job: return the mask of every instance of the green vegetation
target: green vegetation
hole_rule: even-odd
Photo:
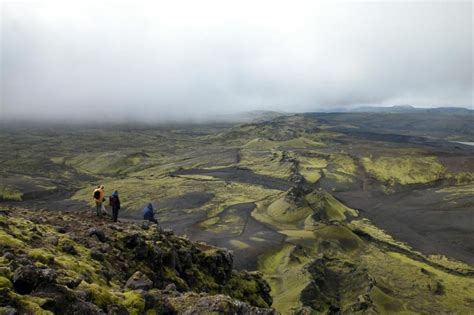
[[[390,228],[384,231],[363,217],[371,211],[380,211],[381,216],[389,206],[400,207],[410,223],[413,215],[405,210],[413,205],[420,209],[448,215],[472,207],[474,165],[470,153],[441,142],[427,146],[402,135],[365,130],[364,123],[382,129],[380,119],[391,126],[388,115],[356,117],[349,114],[304,115],[299,113],[262,122],[238,125],[152,126],[118,126],[102,129],[82,128],[53,131],[21,128],[0,135],[1,156],[0,171],[0,200],[6,209],[16,204],[20,207],[54,207],[60,210],[78,210],[79,215],[85,214],[84,202],[92,205],[92,191],[97,184],[105,184],[107,197],[114,189],[120,192],[123,215],[130,219],[140,218],[145,204],[153,201],[158,219],[164,227],[184,231],[189,238],[203,240],[228,247],[233,251],[236,266],[256,264],[272,288],[273,306],[282,313],[326,313],[338,307],[342,313],[357,313],[362,309],[368,313],[468,313],[474,310],[472,265],[441,255],[425,255],[391,236]],[[126,279],[138,269],[149,275],[155,271],[144,262],[136,263],[135,254],[120,243],[131,232],[125,224],[118,224],[118,229],[110,228],[108,223],[100,226],[108,232],[106,245],[83,236],[87,233],[58,233],[53,226],[0,215],[0,247],[19,255],[41,269],[53,268],[58,271],[58,280],[71,294],[79,289],[106,313],[109,304],[121,304],[132,314],[147,313],[145,301],[151,300],[138,291],[123,287]],[[224,259],[219,249],[201,243],[194,248],[183,238],[173,238],[173,246],[184,249],[170,259],[168,239],[153,240],[145,236],[142,252],[148,252],[156,246],[164,250],[164,261],[169,262],[186,253],[200,253],[191,261],[203,264],[183,267],[181,272],[169,264],[152,280],[162,287],[147,292],[157,298],[167,284],[174,283],[178,290],[228,294],[260,306],[269,306],[258,291],[265,286],[248,274],[235,273],[229,282],[223,283],[223,268],[211,271],[208,259]],[[23,313],[49,313],[50,299],[16,294],[12,286],[13,273],[9,266],[9,258],[0,257],[0,290]],[[434,253],[454,243],[452,251],[462,248],[463,235],[469,232],[447,222],[439,222],[435,214],[430,220],[446,230],[437,234],[440,238],[423,238],[423,231],[413,229],[419,240],[433,242]],[[189,307],[197,303],[201,294],[172,297],[169,305]],[[57,226],[77,225],[77,220],[62,214]],[[350,203],[353,197],[360,213],[343,203]],[[134,233],[149,235],[138,226],[134,226]],[[248,212],[253,203],[257,206],[248,218]],[[417,130],[401,130],[409,135]]]
[[[432,182],[441,178],[445,170],[444,166],[439,163],[435,157],[425,157],[409,156],[407,157],[388,157],[370,158],[366,157],[361,160],[365,169],[379,180],[392,186],[396,184],[406,185],[409,184],[420,184]]]
[[[23,193],[18,189],[14,187],[10,186],[0,185],[0,201],[4,200],[5,201],[21,201],[22,199]]]
[[[327,160],[312,152],[308,152],[306,156],[298,156],[297,158],[299,162],[299,170],[301,175],[310,183],[314,183],[318,181],[321,177],[321,171],[328,166]]]
[[[156,226],[144,231],[133,225],[102,226],[99,230],[107,236],[107,243],[102,243],[99,238],[89,235],[90,218],[86,216],[57,215],[47,211],[28,211],[16,209],[1,215],[2,234],[1,247],[12,254],[0,260],[0,291],[2,295],[2,305],[12,305],[22,313],[49,314],[52,306],[56,309],[68,308],[59,297],[67,295],[68,303],[77,303],[77,298],[84,299],[104,311],[108,311],[112,305],[122,305],[131,314],[142,314],[151,302],[145,303],[145,294],[156,294],[160,296],[167,293],[157,292],[173,282],[180,291],[208,292],[213,294],[224,293],[257,306],[269,307],[268,294],[260,274],[232,271],[232,262],[224,259],[228,254],[226,251],[203,244],[193,243],[183,238],[160,232]],[[139,270],[162,283],[148,293],[123,287],[129,275]],[[19,267],[26,268],[37,275],[21,281],[17,281]],[[180,264],[186,264],[186,276],[176,270]],[[68,233],[61,233],[54,227],[59,224],[66,227]],[[43,223],[36,224],[27,219],[34,217],[40,217]],[[156,261],[156,253],[160,254],[163,261]],[[25,292],[18,291],[16,285],[23,286]],[[176,257],[173,262],[167,261],[165,257]],[[10,266],[16,266],[13,272],[8,272]],[[242,242],[233,245],[242,246],[247,245]],[[43,285],[35,289],[39,282]],[[44,286],[47,293],[43,293]]]
[[[272,294],[275,300],[273,306],[283,314],[289,314],[294,309],[301,306],[300,297],[302,290],[310,283],[310,277],[307,270],[303,267],[311,261],[311,257],[307,255],[303,249],[294,245],[285,244],[281,249],[275,252],[267,254],[259,259],[259,268],[265,276],[265,278],[272,288]]]
[[[288,162],[282,161],[282,152],[277,150],[269,149],[270,150],[261,151],[262,148],[254,150],[250,150],[247,148],[240,150],[240,159],[239,166],[251,169],[254,173],[278,178],[287,179],[291,174],[291,168],[292,164]]]
[[[141,314],[145,309],[145,302],[142,296],[138,293],[134,291],[128,291],[124,293],[125,300],[123,301],[123,305],[125,306],[128,311],[130,315],[134,315]]]

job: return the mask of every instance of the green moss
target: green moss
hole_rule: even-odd
[[[330,162],[331,162],[335,165],[335,169],[337,172],[342,173],[349,175],[355,175],[357,167],[352,157],[347,154],[332,154],[330,157]]]
[[[474,181],[474,173],[468,172],[460,172],[456,173],[450,173],[446,174],[446,178],[450,179],[454,179],[454,180],[458,185],[460,184],[464,184],[473,183]]]
[[[220,219],[217,215],[216,217],[212,217],[201,222],[199,224],[202,228],[207,229],[218,223],[220,220]]]
[[[8,266],[7,260],[3,259],[0,259],[0,276],[11,279],[11,278],[13,274],[9,267]]]
[[[364,242],[355,234],[351,230],[344,226],[336,226],[332,225],[330,226],[326,226],[315,231],[317,237],[330,242],[336,242],[343,251],[348,252],[352,252],[357,250],[361,248]]]
[[[41,248],[35,248],[28,251],[28,255],[32,258],[42,263],[46,263],[44,264],[51,263],[53,260],[54,262],[54,255],[49,252],[48,250]]]
[[[276,143],[267,139],[257,138],[255,138],[246,143],[243,147],[243,148],[248,149],[269,150],[275,147],[276,145]]]
[[[0,185],[0,202],[1,200],[8,201],[20,201],[22,200],[23,192],[17,188],[16,188],[12,186]]]
[[[277,150],[271,150],[267,149],[262,152],[261,149],[256,148],[253,152],[253,150],[244,149],[240,151],[240,160],[239,165],[243,167],[251,169],[254,173],[262,175],[285,179],[287,179],[291,174],[291,169],[292,163],[286,162],[281,161],[282,156],[282,152]]]
[[[358,212],[355,210],[346,206],[330,194],[324,191],[318,191],[310,194],[305,197],[306,200],[310,205],[315,210],[323,212],[328,220],[331,222],[340,221],[345,221],[348,215],[355,217],[358,216]]]
[[[189,287],[185,281],[177,275],[176,270],[168,267],[164,267],[164,276],[166,280],[167,281],[175,284],[177,289],[181,291],[185,291],[189,289]]]
[[[445,199],[448,200],[453,200],[459,198],[459,197],[470,196],[474,194],[474,184],[466,184],[462,185],[459,185],[447,187],[442,188],[436,191],[437,193],[441,193],[445,194]]]
[[[95,283],[88,283],[84,280],[80,283],[78,288],[84,290],[90,294],[92,302],[100,308],[107,311],[107,305],[115,304],[119,302],[119,298],[115,295],[110,292],[110,288],[99,285]]]
[[[402,306],[401,301],[397,300],[385,293],[377,287],[375,286],[371,291],[370,295],[372,300],[377,308],[382,313],[397,313],[404,310]]]
[[[326,169],[322,171],[325,177],[339,183],[351,183],[353,180],[352,176],[350,176],[344,173],[342,173],[335,171],[330,171]]]
[[[8,278],[1,276],[0,277],[0,291],[5,288],[10,289],[13,287],[13,286],[11,282]]]
[[[312,214],[312,209],[308,207],[298,207],[286,201],[285,197],[281,197],[269,205],[266,212],[274,221],[289,224],[294,224],[305,220],[308,216]]]
[[[9,297],[17,307],[21,314],[49,315],[53,315],[53,313],[49,311],[45,310],[41,307],[48,299],[26,295],[20,295],[13,292],[9,292]]]
[[[21,247],[25,244],[20,240],[7,233],[2,229],[1,231],[0,229],[0,244],[11,247]]]
[[[255,306],[262,307],[270,307],[263,299],[259,292],[258,286],[256,281],[252,277],[242,276],[239,274],[232,277],[225,287],[224,292],[228,294],[233,298],[241,301],[245,301]]]
[[[65,157],[51,157],[50,159],[53,163],[58,164],[63,164],[65,160]]]
[[[307,182],[312,183],[316,183],[321,177],[321,173],[319,170],[306,167],[302,167],[301,169],[300,167],[300,174],[304,177]]]
[[[237,240],[230,240],[229,243],[231,246],[237,249],[245,249],[250,248],[250,245],[244,242]]]
[[[125,298],[121,303],[126,307],[129,314],[134,315],[140,314],[144,311],[145,307],[145,302],[143,298],[140,294],[135,291],[128,291],[123,294]]]
[[[324,143],[317,141],[312,140],[307,138],[308,137],[297,137],[299,138],[295,138],[288,140],[284,141],[280,141],[278,144],[279,147],[288,148],[299,149],[297,148],[305,149],[312,148],[316,148],[325,146]]]
[[[301,306],[300,297],[301,292],[310,282],[310,276],[305,268],[306,264],[310,262],[312,258],[309,256],[300,255],[295,251],[296,245],[284,244],[280,249],[261,256],[258,261],[258,269],[263,273],[265,280],[269,283],[274,301],[272,306],[278,311],[283,314],[292,314],[291,310],[297,306]]]
[[[366,157],[361,159],[363,165],[366,171],[374,176],[379,180],[389,185],[400,184],[405,185],[409,184],[426,183],[432,182],[442,177],[445,171],[444,166],[439,163],[435,157],[411,156],[407,156],[405,157],[386,157],[372,158]]]
[[[327,216],[330,221],[341,221],[346,219],[346,214],[348,214],[352,216],[356,216],[358,215],[357,211],[346,206],[340,202],[335,198],[331,195],[325,192],[324,197],[326,204],[325,210]]]
[[[369,220],[364,218],[365,219],[351,221],[348,226],[351,230],[356,231],[361,231],[369,235],[373,238],[380,241],[394,246],[404,250],[411,251],[411,248],[406,244],[397,241],[391,236],[386,233],[381,229],[372,224]]]
[[[370,249],[362,258],[367,265],[371,273],[375,278],[378,285],[382,285],[391,290],[390,296],[396,299],[403,299],[404,308],[409,312],[422,313],[438,313],[442,310],[447,313],[464,314],[468,313],[473,309],[466,302],[470,297],[474,296],[474,282],[471,276],[460,276],[439,269],[400,253],[392,252],[385,253],[375,249]],[[435,294],[435,290],[438,285],[443,285],[445,294]],[[409,292],[409,298],[407,298],[407,292]]]

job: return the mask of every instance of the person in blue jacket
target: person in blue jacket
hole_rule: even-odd
[[[117,222],[119,210],[120,210],[120,201],[119,197],[118,192],[116,189],[109,198],[109,206],[113,207],[112,208],[112,218],[113,222]]]
[[[147,220],[156,223],[158,223],[154,216],[154,212],[153,207],[151,203],[149,203],[144,209],[144,220]]]

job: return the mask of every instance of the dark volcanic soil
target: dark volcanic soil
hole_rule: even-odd
[[[234,250],[234,267],[239,270],[241,269],[254,270],[257,268],[257,260],[258,256],[266,252],[280,247],[286,236],[275,231],[271,228],[260,222],[255,220],[251,215],[252,210],[256,207],[254,203],[243,203],[227,207],[219,216],[224,217],[230,212],[241,217],[245,223],[240,233],[237,235],[224,231],[221,233],[216,233],[202,229],[196,222],[202,221],[207,218],[205,212],[193,213],[194,214],[174,213],[177,215],[167,215],[168,220],[162,223],[163,228],[171,228],[178,234],[185,234],[191,239],[195,241],[203,241],[212,245],[230,248],[234,248],[229,241],[234,240],[240,241],[249,245],[250,247]],[[255,240],[255,238],[261,239],[262,241]]]
[[[271,189],[283,190],[284,191],[288,190],[292,185],[291,183],[285,180],[263,175],[258,175],[247,169],[240,168],[236,167],[227,167],[229,168],[209,169],[189,169],[179,170],[169,174],[173,176],[180,175],[198,175],[211,176],[222,179],[228,181],[232,181],[250,184],[259,185]]]
[[[337,192],[333,194],[350,207],[360,210],[362,216],[366,217],[385,230],[396,239],[407,243],[417,250],[425,254],[442,254],[474,265],[474,195],[452,201],[445,200],[445,194],[435,192],[436,188],[420,189],[408,190],[390,195],[380,194],[358,191]]]

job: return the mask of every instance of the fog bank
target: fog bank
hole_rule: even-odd
[[[31,1],[3,1],[1,14],[0,114],[3,119],[32,119],[101,121],[206,119],[211,116],[254,110],[271,110],[291,112],[312,111],[367,105],[461,106],[472,108],[472,2],[432,2],[272,1],[156,1]]]

